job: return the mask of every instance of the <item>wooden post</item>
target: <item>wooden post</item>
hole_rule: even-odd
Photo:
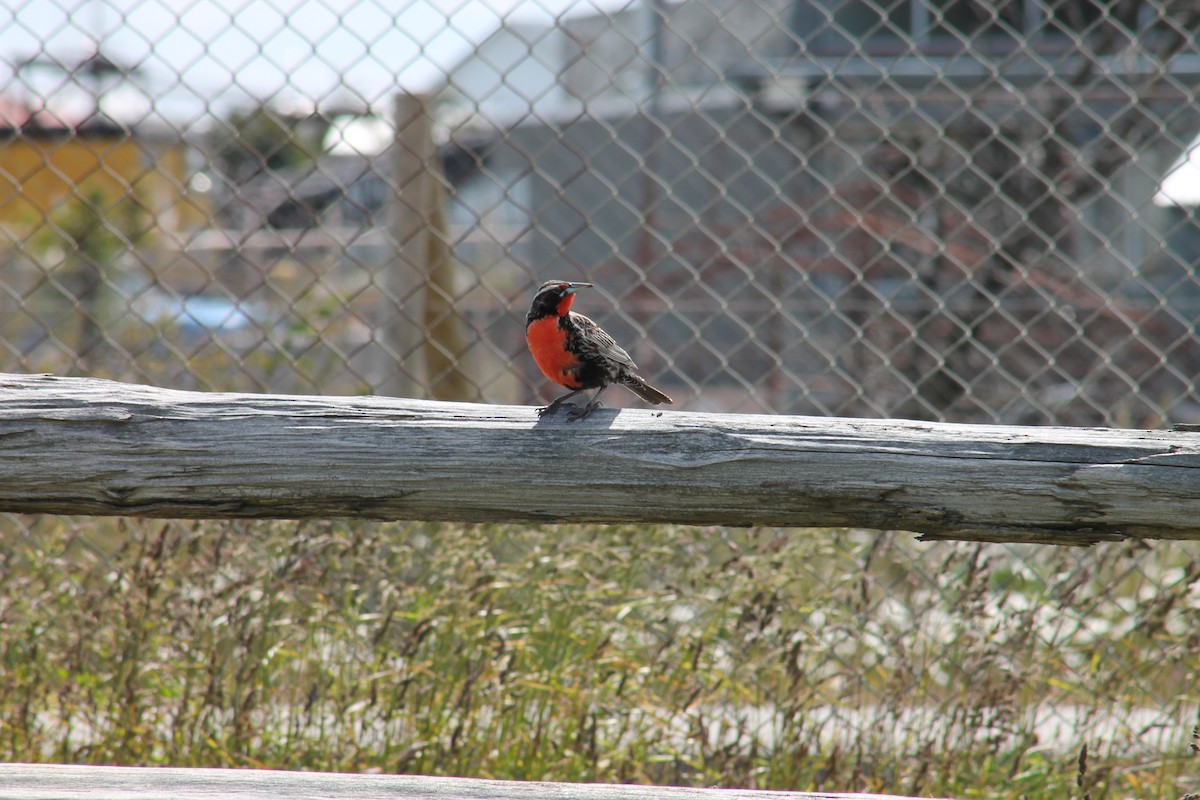
[[[455,268],[448,237],[445,215],[446,196],[439,155],[433,136],[427,97],[403,93],[396,97],[395,115],[394,178],[397,190],[392,223],[398,258],[382,276],[383,316],[378,326],[385,351],[396,362],[379,386],[381,393],[399,396],[431,396],[438,399],[476,399],[479,393],[466,377],[461,364],[466,348],[461,319],[456,312]]]
[[[379,276],[381,295],[376,328],[382,348],[380,368],[382,375],[376,382],[377,392],[394,396],[415,397],[424,395],[424,365],[421,361],[423,306],[424,264],[417,252],[423,221],[422,210],[416,200],[423,169],[422,154],[412,145],[420,130],[424,112],[418,98],[402,93],[396,97],[392,170],[396,191],[391,222],[397,257],[393,263],[385,265]]]

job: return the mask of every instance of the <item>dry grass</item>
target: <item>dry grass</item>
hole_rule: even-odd
[[[1186,544],[1101,545],[1087,550],[916,543],[906,534],[692,528],[461,526],[423,524],[165,523],[0,516],[0,758],[90,763],[259,766],[323,770],[373,770],[502,778],[639,782],[1003,798],[1176,798],[1200,784],[1187,758],[1200,695],[1199,568]]]

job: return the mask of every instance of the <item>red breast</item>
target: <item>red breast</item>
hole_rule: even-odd
[[[580,388],[576,375],[581,362],[567,347],[567,332],[559,326],[560,316],[549,315],[536,320],[528,324],[526,330],[527,343],[538,366],[547,378],[567,388]],[[568,295],[560,306],[569,308],[572,297]]]

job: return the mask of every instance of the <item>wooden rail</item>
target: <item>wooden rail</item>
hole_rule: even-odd
[[[321,397],[182,392],[100,380],[0,374],[0,511],[189,518],[290,518],[333,517],[475,521],[676,523],[710,525],[840,526],[906,530],[937,538],[1082,544],[1125,537],[1200,539],[1200,432],[960,425],[902,421],[602,409],[583,422],[567,423],[562,415],[539,419],[532,408],[404,400],[382,397]]]
[[[0,800],[47,800],[67,797],[82,800],[214,800],[248,800],[320,798],[331,800],[591,800],[906,800],[892,795],[841,794],[674,788],[643,786],[523,782],[426,777],[185,768],[143,768],[10,764],[0,766]]]

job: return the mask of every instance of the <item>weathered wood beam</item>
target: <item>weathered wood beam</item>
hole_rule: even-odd
[[[376,397],[323,397],[182,392],[92,379],[0,374],[0,511],[189,518],[365,518],[473,521],[675,523],[709,525],[843,526],[906,530],[937,538],[1082,544],[1125,537],[1200,539],[1200,432],[965,425],[888,420],[604,410],[581,422],[566,423],[563,414],[540,420],[531,407],[444,403]]]
[[[25,764],[0,764],[0,799],[43,800],[72,797],[81,800],[144,800],[168,798],[175,800],[253,800],[309,798],[328,800],[529,800],[906,800],[892,795],[811,793],[714,789],[669,788],[648,786],[527,782],[387,775],[366,775],[258,770],[179,768],[146,768]]]

